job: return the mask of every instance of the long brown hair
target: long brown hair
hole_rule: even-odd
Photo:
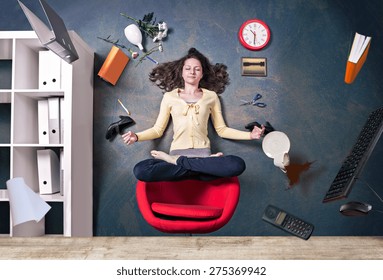
[[[201,64],[203,76],[200,82],[200,87],[208,89],[220,94],[224,92],[225,88],[229,83],[229,76],[227,72],[227,66],[223,64],[219,63],[212,65],[207,57],[194,48],[190,48],[187,55],[177,60],[169,62],[162,63],[153,69],[149,75],[149,79],[157,85],[161,89],[168,92],[176,88],[184,88],[184,81],[182,77],[182,70],[185,60],[192,58],[199,60]]]

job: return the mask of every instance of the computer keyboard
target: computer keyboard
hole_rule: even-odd
[[[356,144],[353,147],[350,153],[344,161],[341,167],[332,183],[323,200],[324,203],[344,198],[348,196],[351,191],[353,183],[365,165],[381,135],[383,130],[383,107],[372,112],[369,116],[361,132],[358,137]]]

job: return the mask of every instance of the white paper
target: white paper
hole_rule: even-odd
[[[11,215],[13,223],[13,226],[29,221],[33,221],[39,222],[46,214],[51,208],[42,198],[26,185],[23,178],[18,177],[18,178],[9,179],[6,183],[8,191]]]
[[[349,61],[356,64],[361,57],[368,45],[371,39],[371,37],[362,35],[357,33],[356,32],[354,39],[350,53],[349,57]]]

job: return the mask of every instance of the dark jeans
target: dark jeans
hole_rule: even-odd
[[[162,181],[175,181],[187,179],[194,179],[207,181],[208,180],[213,180],[218,178],[238,176],[243,173],[246,168],[244,160],[238,156],[228,155],[229,156],[196,158],[189,158],[181,155],[177,160],[177,164],[175,165],[159,159],[147,159],[137,163],[133,170],[134,174],[138,180],[149,182]]]

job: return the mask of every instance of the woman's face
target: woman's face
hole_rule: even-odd
[[[194,58],[190,58],[186,60],[185,59],[184,65],[182,71],[182,76],[186,84],[197,86],[199,85],[200,79],[201,81],[203,75],[202,66],[199,60],[198,60]]]

